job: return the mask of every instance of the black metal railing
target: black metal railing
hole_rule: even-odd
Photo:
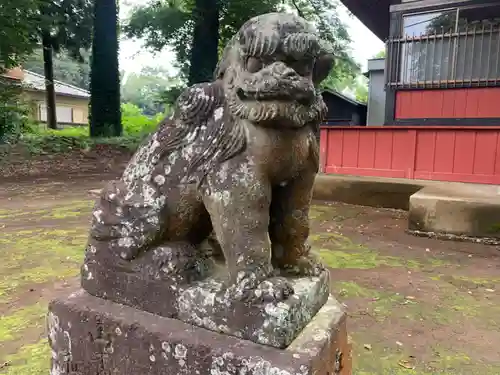
[[[500,28],[498,24],[478,26],[465,26],[462,31],[454,32],[436,31],[432,34],[394,38],[389,39],[386,44],[387,51],[386,68],[386,85],[393,88],[433,88],[489,86],[500,86]]]

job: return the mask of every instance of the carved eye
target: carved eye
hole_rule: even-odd
[[[260,71],[262,69],[263,65],[261,60],[257,58],[253,57],[248,57],[247,61],[246,62],[246,68],[248,72],[253,73]]]
[[[301,76],[306,77],[310,76],[313,70],[315,62],[313,59],[304,59],[300,60],[289,61],[288,65],[295,70],[297,74]]]
[[[313,76],[313,83],[317,84],[324,80],[328,75],[335,65],[334,56],[327,54],[329,55],[324,55],[317,59],[314,67]]]

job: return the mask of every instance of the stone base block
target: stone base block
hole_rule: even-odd
[[[84,375],[109,374],[120,375],[241,375],[332,375],[336,374],[351,375],[351,354],[346,331],[346,315],[336,300],[331,297],[293,342],[285,349],[279,349],[207,330],[177,320],[159,316],[89,295],[83,289],[67,298],[55,300],[49,306],[48,322],[49,340],[52,352],[51,375],[61,374]]]
[[[283,349],[290,344],[328,299],[329,293],[329,274],[326,270],[318,277],[287,278],[294,289],[294,294],[282,302],[249,303],[228,298],[224,290],[225,267],[215,266],[216,272],[204,279],[188,284],[178,284],[171,280],[156,280],[141,273],[126,272],[110,268],[102,268],[96,262],[84,265],[82,275],[82,287],[91,295],[113,301],[168,318],[174,318],[207,329]]]
[[[462,185],[451,185],[447,188],[427,187],[414,194],[410,198],[409,221],[408,230],[438,234],[445,234],[459,236],[500,238],[500,197],[497,190],[489,186],[481,187]]]
[[[410,196],[421,189],[424,185],[418,181],[413,180],[389,178],[341,175],[335,174],[319,174],[316,178],[312,197],[316,200],[332,201],[358,205],[408,210]]]

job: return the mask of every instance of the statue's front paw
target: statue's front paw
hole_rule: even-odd
[[[317,277],[321,275],[325,270],[324,266],[316,257],[311,254],[300,257],[292,264],[284,265],[283,270],[286,274],[298,276],[311,277]]]
[[[291,284],[285,279],[281,277],[275,277],[264,281],[255,289],[254,293],[255,299],[266,302],[274,302],[286,300],[289,297],[294,294],[294,290]]]
[[[287,280],[281,277],[274,277],[259,275],[259,272],[251,271],[239,271],[237,282],[233,285],[228,287],[226,294],[226,298],[252,303],[256,303],[280,301],[284,300],[294,293],[293,287],[291,285]]]

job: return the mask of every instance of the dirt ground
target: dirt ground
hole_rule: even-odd
[[[314,249],[331,268],[332,291],[345,306],[349,314],[348,327],[353,343],[355,375],[443,374],[448,375],[500,375],[500,248],[474,243],[448,242],[405,235],[406,212],[321,202],[315,202],[311,215],[311,241]],[[78,287],[78,274],[89,224],[89,217],[93,201],[87,191],[102,186],[101,178],[93,177],[68,181],[49,179],[0,185],[0,246],[2,257],[0,264],[0,374],[17,375],[47,375],[50,355],[45,336],[45,316],[49,299],[68,293]]]

